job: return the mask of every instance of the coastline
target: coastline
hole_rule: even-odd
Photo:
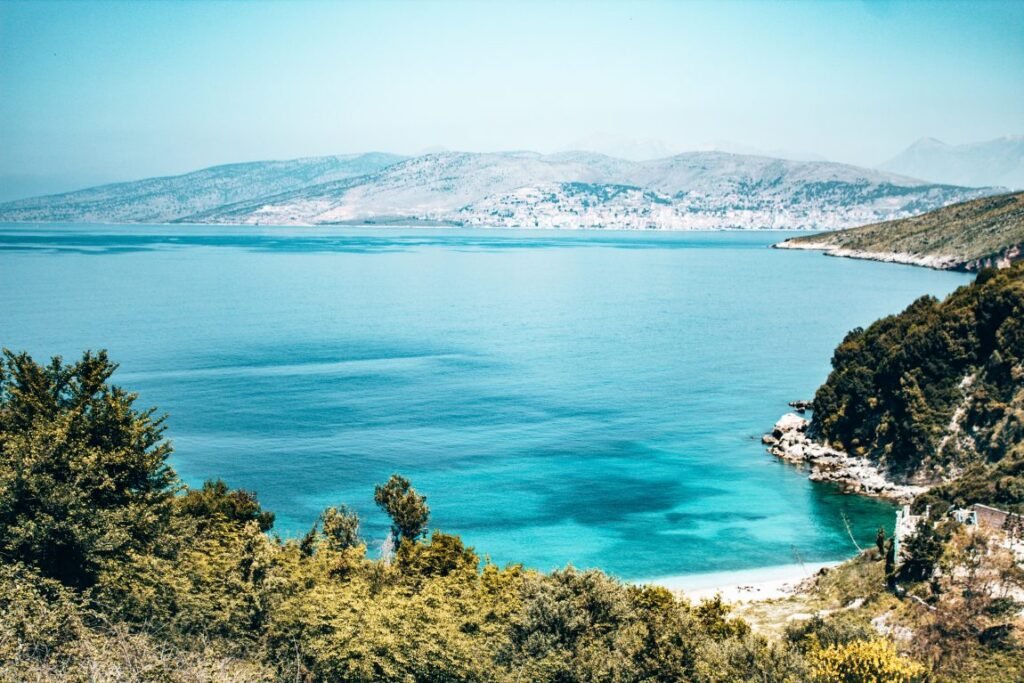
[[[638,584],[661,586],[682,597],[695,601],[712,598],[718,595],[725,602],[753,602],[787,597],[799,591],[801,584],[825,570],[839,565],[841,561],[811,563],[780,565],[747,569],[662,577],[633,582]]]
[[[813,481],[833,482],[839,485],[844,493],[862,495],[890,500],[902,504],[910,503],[915,498],[928,490],[929,486],[900,483],[890,478],[888,474],[867,458],[855,456],[812,440],[806,432],[810,422],[794,413],[786,413],[776,423],[772,431],[762,436],[762,443],[766,445],[768,453],[790,463],[806,465],[810,468],[809,479]]]
[[[878,252],[852,249],[826,243],[813,243],[795,242],[788,240],[771,245],[773,249],[782,249],[812,251],[821,251],[827,256],[857,259],[924,267],[940,270],[949,270],[968,271],[967,263],[958,257],[937,255],[925,256],[911,253],[891,252]]]
[[[1021,258],[1023,245],[1011,245],[1001,252],[978,258],[965,258],[949,255],[924,255],[905,252],[881,252],[853,249],[829,243],[803,242],[794,242],[789,238],[773,245],[770,248],[809,251],[821,251],[826,256],[857,259],[916,266],[939,270],[973,273],[990,266],[1001,268],[1008,267],[1012,262]]]

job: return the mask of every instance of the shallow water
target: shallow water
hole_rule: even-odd
[[[386,522],[372,504],[372,485],[399,471],[430,499],[433,526],[458,534],[496,562],[520,561],[543,570],[562,565],[596,566],[631,579],[839,559],[854,551],[843,516],[865,546],[880,523],[891,524],[890,506],[840,494],[766,455],[758,439],[794,398],[809,398],[828,373],[831,351],[849,329],[901,309],[921,294],[943,295],[970,279],[960,274],[766,248],[780,233],[654,233],[311,229],[154,226],[0,226],[0,344],[41,357],[103,347],[122,365],[115,379],[170,415],[168,433],[177,449],[171,461],[190,485],[212,476],[258,492],[283,535],[301,534],[324,506],[346,502],[362,512],[366,537],[379,544]]]

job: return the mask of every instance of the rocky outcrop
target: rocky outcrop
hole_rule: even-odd
[[[903,503],[910,502],[914,497],[927,490],[928,487],[899,484],[888,478],[884,472],[866,458],[853,456],[812,440],[807,432],[809,421],[793,413],[788,413],[780,418],[771,432],[762,436],[762,442],[769,447],[767,452],[788,462],[805,465],[810,468],[809,478],[813,481],[826,481],[838,484],[844,492],[884,498]]]
[[[802,414],[811,409],[813,405],[813,401],[809,400],[796,400],[788,403],[788,405],[794,409],[797,413]]]
[[[783,249],[823,251],[826,256],[841,257],[920,266],[938,270],[967,270],[967,261],[956,256],[948,255],[924,255],[909,253],[881,251],[873,251],[849,248],[823,243],[785,241],[772,245],[772,248]]]

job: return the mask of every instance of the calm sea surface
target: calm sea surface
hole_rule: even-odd
[[[284,536],[305,532],[323,506],[348,502],[364,516],[364,536],[379,544],[386,522],[372,504],[373,485],[400,471],[429,499],[432,526],[460,534],[483,555],[545,569],[567,564],[602,568],[628,579],[839,559],[854,551],[842,516],[867,545],[879,523],[891,524],[891,507],[840,493],[767,456],[758,440],[794,399],[809,398],[827,375],[832,350],[848,330],[899,310],[924,293],[942,296],[970,279],[964,275],[766,248],[780,233],[630,233],[66,226],[0,226],[0,344],[42,357],[105,347],[122,366],[114,379],[168,413],[174,465],[191,486],[213,476],[257,492]]]

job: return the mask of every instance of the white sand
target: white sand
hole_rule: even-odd
[[[800,583],[814,575],[822,568],[837,566],[839,562],[782,565],[745,570],[674,576],[645,580],[636,583],[659,585],[681,594],[693,601],[720,595],[725,602],[749,602],[786,597],[794,593]]]

